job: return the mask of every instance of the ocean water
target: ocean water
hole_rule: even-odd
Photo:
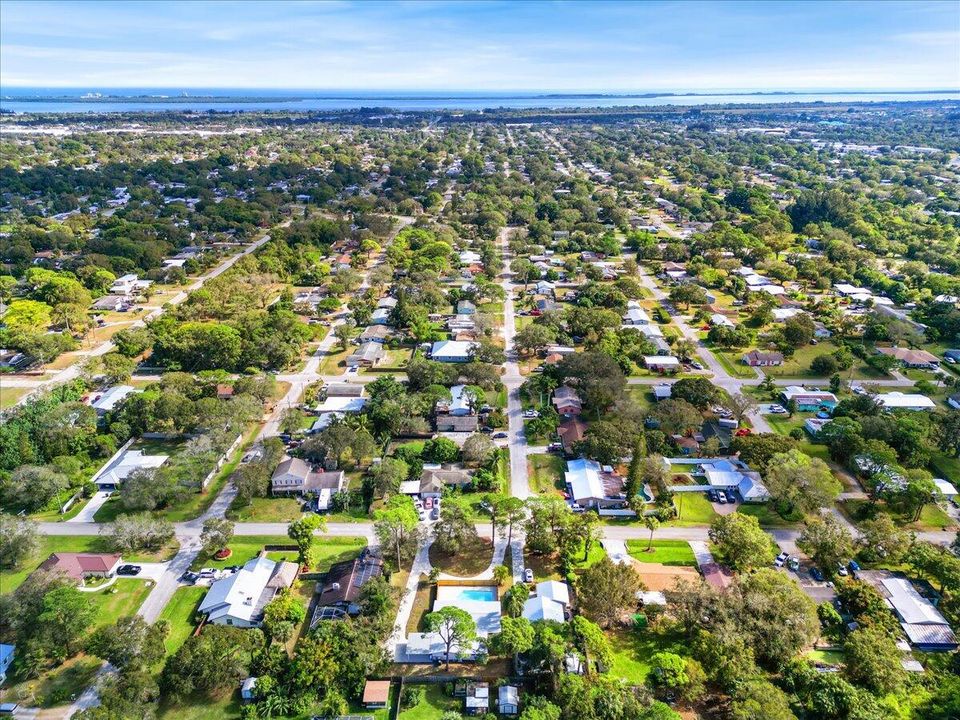
[[[170,111],[332,111],[374,107],[405,111],[453,110],[473,111],[502,108],[537,108],[554,109],[579,107],[684,106],[727,104],[754,104],[831,102],[960,101],[960,90],[921,92],[852,92],[790,93],[641,93],[631,94],[519,92],[503,93],[456,91],[452,92],[414,91],[405,92],[272,90],[217,89],[133,88],[118,89],[4,88],[0,90],[0,107],[3,111],[19,113]]]

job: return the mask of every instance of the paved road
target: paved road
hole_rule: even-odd
[[[503,331],[506,357],[505,372],[502,379],[507,391],[508,441],[510,457],[511,479],[511,495],[525,500],[530,494],[527,466],[528,447],[525,439],[519,390],[524,380],[520,373],[514,341],[516,330],[515,314],[513,298],[515,287],[512,281],[511,258],[508,246],[508,238],[513,229],[505,227],[500,230],[498,240],[504,262],[504,267],[501,277],[501,285],[505,292]]]

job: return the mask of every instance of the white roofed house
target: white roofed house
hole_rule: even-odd
[[[638,307],[628,308],[628,310],[623,316],[624,325],[649,325],[651,321],[649,317],[645,311]]]
[[[383,348],[382,343],[372,341],[368,341],[363,344],[352,354],[346,358],[345,363],[348,367],[374,367],[382,360],[385,354]]]
[[[582,507],[602,508],[621,505],[626,501],[623,492],[623,479],[613,471],[611,467],[601,465],[592,459],[578,458],[568,461],[564,479],[571,499]]]
[[[889,577],[880,581],[879,588],[900,621],[900,625],[911,644],[919,650],[926,651],[950,651],[956,649],[958,645],[955,635],[947,620],[931,602],[920,594],[908,579],[896,577]]]
[[[712,326],[726,327],[731,329],[736,327],[735,323],[721,313],[715,313],[710,316],[709,324]]]
[[[146,455],[140,450],[120,449],[94,476],[91,482],[97,485],[99,490],[116,490],[130,474],[136,471],[147,471],[156,470],[168,460],[169,456],[165,455]]]
[[[248,562],[237,572],[220,580],[215,581],[197,610],[207,616],[207,622],[238,627],[258,627],[262,621],[264,608],[280,590],[291,587],[299,570],[295,563],[276,562],[263,555]]]
[[[897,409],[916,411],[930,410],[935,408],[935,403],[929,398],[923,395],[914,393],[891,392],[874,396],[875,400],[880,403],[883,408],[887,410],[899,410]]]
[[[678,358],[671,356],[656,355],[654,356],[644,356],[643,361],[645,367],[650,370],[656,372],[674,372],[680,370],[680,362]]]
[[[441,362],[450,362],[463,363],[468,362],[472,359],[474,351],[478,344],[471,341],[459,341],[446,340],[433,343],[431,350],[431,359]]]
[[[135,387],[127,385],[114,385],[106,391],[93,399],[88,403],[96,410],[97,414],[102,416],[111,411],[128,396],[133,393],[137,392]]]

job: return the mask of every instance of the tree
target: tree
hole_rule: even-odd
[[[894,691],[905,683],[906,673],[902,666],[902,654],[893,638],[882,627],[869,626],[859,628],[848,635],[844,643],[844,671],[851,682],[863,686],[880,695]]]
[[[498,586],[502,586],[510,577],[512,573],[511,569],[507,565],[499,564],[493,569],[493,578]]]
[[[521,617],[524,606],[530,595],[530,591],[526,584],[520,583],[516,583],[508,589],[504,595],[504,607],[508,615],[512,617]]]
[[[306,417],[305,413],[300,408],[294,407],[289,407],[284,409],[280,421],[279,428],[282,433],[293,434],[299,432],[304,426],[304,421]]]
[[[515,346],[520,353],[527,354],[535,354],[556,343],[557,335],[556,330],[546,325],[534,323],[523,328],[516,333],[514,340]]]
[[[442,436],[427,441],[424,445],[422,455],[425,460],[436,463],[451,463],[456,461],[459,456],[459,448],[453,440]]]
[[[583,654],[585,660],[584,665],[588,673],[591,673],[592,663],[596,662],[605,667],[609,667],[612,657],[612,650],[608,639],[602,629],[582,615],[577,615],[572,620],[571,627],[575,645]]]
[[[730,714],[731,720],[755,720],[760,717],[766,720],[796,720],[795,714],[791,711],[789,697],[780,689],[767,680],[763,679],[755,679],[745,684],[737,693],[730,706]]]
[[[334,334],[342,351],[346,350],[354,334],[355,325],[352,321],[348,323],[342,323],[334,327]]]
[[[598,414],[609,407],[622,396],[626,387],[626,379],[622,370],[616,360],[604,353],[587,351],[589,352],[568,354],[555,368],[554,373],[559,379],[571,379],[587,409]]]
[[[746,571],[754,568],[768,566],[773,562],[775,553],[771,539],[761,527],[756,517],[738,512],[716,518],[710,526],[709,535],[710,539],[716,546],[724,561],[737,571]]]
[[[18,569],[26,559],[34,555],[39,548],[39,540],[36,525],[33,521],[25,517],[2,515],[0,519],[0,568]]]
[[[796,348],[802,347],[810,343],[813,338],[815,327],[813,319],[805,313],[801,313],[788,318],[784,324],[783,335],[787,343]]]
[[[4,504],[10,507],[34,511],[44,507],[55,498],[62,498],[57,505],[68,499],[62,495],[69,488],[69,478],[51,466],[24,465],[16,469],[7,481],[2,484],[2,496]]]
[[[834,574],[839,565],[849,559],[853,551],[853,539],[849,530],[833,515],[815,516],[808,520],[797,542],[798,547],[810,556],[828,576]]]
[[[321,516],[314,514],[303,515],[303,516],[289,525],[287,532],[288,537],[296,543],[299,551],[298,562],[302,565],[309,562],[311,549],[313,545],[315,531],[320,530],[326,531],[326,520]]]
[[[56,587],[43,596],[42,610],[37,619],[37,623],[49,647],[61,648],[71,655],[80,638],[84,635],[92,623],[96,614],[96,607],[90,602],[86,594],[74,587]]]
[[[164,547],[174,536],[174,529],[172,523],[164,519],[154,518],[147,514],[123,515],[116,518],[109,530],[108,540],[111,547],[116,551],[123,553],[132,553],[145,550],[155,551]]]
[[[382,496],[392,495],[398,492],[401,484],[409,475],[409,465],[403,459],[388,457],[383,458],[381,462],[373,467],[370,472],[375,491]]]
[[[138,615],[120,617],[114,624],[98,628],[87,642],[86,651],[107,661],[120,670],[133,667],[150,667],[162,660],[165,654],[164,641],[168,632],[169,626],[165,620],[151,625]]]
[[[488,435],[481,433],[474,433],[465,440],[461,449],[464,463],[471,465],[477,465],[485,462],[496,448],[496,445]]]
[[[449,555],[455,555],[463,548],[472,544],[477,538],[477,531],[473,522],[466,514],[460,505],[448,502],[443,504],[438,521],[434,524],[434,546],[439,550]]]
[[[876,562],[882,559],[895,564],[899,562],[906,553],[910,545],[909,534],[886,513],[879,513],[876,518],[863,521],[860,525],[861,536],[858,540],[859,556],[868,562]]]
[[[703,422],[703,417],[698,409],[686,401],[670,398],[656,404],[650,413],[659,423],[659,428],[668,435],[683,435],[689,431],[698,429]]]
[[[657,652],[650,658],[650,670],[649,679],[654,686],[671,689],[679,689],[685,686],[689,681],[686,671],[686,663],[685,659],[673,653],[667,652]]]
[[[264,645],[264,635],[257,629],[231,627],[217,624],[207,624],[199,635],[191,636],[166,663],[161,678],[161,687],[164,693],[176,702],[196,691],[209,691],[235,685],[248,675],[248,665],[250,656]]]
[[[672,288],[669,294],[669,298],[672,302],[684,305],[687,309],[691,304],[700,305],[707,303],[707,295],[705,289],[694,283],[680,283]]]
[[[734,438],[731,444],[731,450],[738,453],[742,461],[761,473],[765,473],[771,458],[778,453],[785,453],[797,446],[797,441],[789,437],[775,433],[759,433]]]
[[[839,366],[835,357],[831,354],[827,353],[823,353],[815,357],[811,364],[811,370],[815,375],[824,377],[832,375],[837,372]]]
[[[649,531],[649,537],[648,546],[646,550],[648,553],[653,551],[652,545],[654,533],[659,527],[660,522],[655,516],[649,515],[643,517],[643,524]]]
[[[738,423],[742,424],[745,418],[756,409],[757,403],[753,398],[742,393],[736,393],[729,398],[723,405],[732,413],[734,418]]]
[[[501,631],[491,639],[492,649],[495,653],[503,655],[515,655],[529,651],[533,647],[534,629],[527,618],[506,616],[501,619]]]
[[[604,556],[599,562],[588,568],[581,575],[579,593],[581,608],[585,615],[598,623],[603,627],[608,627],[619,619],[622,613],[636,605],[636,593],[644,587],[639,576],[632,566],[613,562],[608,556]]]
[[[11,301],[4,316],[4,325],[11,330],[26,329],[45,329],[50,325],[52,308],[44,302],[26,299]]]
[[[200,538],[203,549],[206,554],[211,555],[227,547],[232,539],[234,531],[234,523],[224,518],[213,517],[204,521]]]
[[[784,505],[791,511],[809,513],[832,504],[843,488],[825,462],[818,458],[813,458],[795,448],[785,453],[778,453],[771,457],[764,480],[766,486],[775,501]]]
[[[272,599],[263,609],[263,628],[268,637],[278,642],[286,642],[290,637],[296,625],[304,620],[306,614],[306,610],[298,598],[289,591],[285,589]]]
[[[395,550],[398,568],[402,566],[402,557],[406,554],[412,554],[419,539],[415,531],[418,525],[419,517],[412,500],[409,496],[401,495],[394,495],[387,500],[383,507],[374,513],[374,530],[381,544],[387,547],[391,547]]]
[[[153,339],[149,330],[145,328],[130,327],[122,329],[113,335],[112,340],[120,354],[129,358],[134,358],[149,350],[153,343]]]
[[[705,410],[719,398],[719,390],[709,379],[702,377],[683,378],[673,383],[671,390],[671,399],[684,400],[699,410]]]
[[[428,632],[436,632],[445,648],[446,670],[449,670],[449,665],[452,653],[455,647],[460,654],[466,652],[476,637],[476,625],[472,617],[463,609],[453,606],[446,606],[437,611],[428,614],[423,618]]]

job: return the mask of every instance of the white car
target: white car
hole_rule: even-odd
[[[524,410],[523,413],[523,418],[528,419],[534,419],[539,417],[540,413],[535,410]]]
[[[779,405],[771,405],[768,412],[775,414],[784,414],[788,411],[783,407]]]
[[[781,552],[776,558],[774,563],[775,567],[779,568],[783,566],[787,559],[789,555],[785,552]]]
[[[526,568],[523,572],[523,581],[527,583],[532,583],[534,580],[534,574],[532,568]]]

